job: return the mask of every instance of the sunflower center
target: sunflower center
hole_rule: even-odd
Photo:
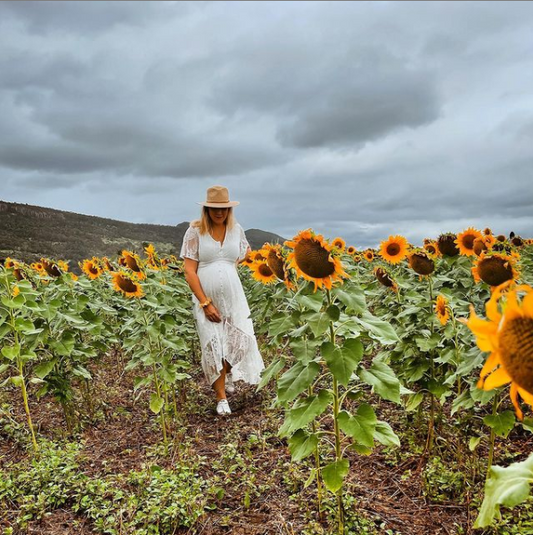
[[[497,286],[508,280],[513,279],[513,270],[509,263],[506,259],[496,256],[491,256],[480,260],[477,268],[479,277],[486,283],[492,286]]]
[[[259,273],[263,276],[268,277],[272,276],[273,272],[272,271],[267,264],[260,264],[258,269]]]
[[[499,343],[501,358],[505,369],[517,385],[533,394],[533,318],[529,317],[518,317],[505,322],[499,336]]]
[[[117,283],[120,288],[125,292],[130,293],[134,293],[137,291],[137,287],[135,283],[133,281],[128,278],[122,277],[117,277]]]
[[[464,236],[462,242],[462,243],[465,248],[470,250],[473,249],[474,241],[475,240],[477,236],[471,234],[467,234],[469,235]]]
[[[397,243],[392,243],[388,245],[386,250],[388,255],[391,256],[395,256],[400,253],[401,248],[399,244]]]
[[[282,259],[278,257],[275,251],[270,251],[268,257],[268,266],[276,276],[279,280],[284,280],[285,276],[284,269],[284,263]]]
[[[417,274],[424,275],[429,275],[434,271],[435,267],[433,260],[422,254],[413,254],[410,259],[410,264],[412,268]]]
[[[96,275],[98,275],[98,269],[92,263],[88,268],[91,274]]]
[[[324,278],[332,275],[335,271],[335,267],[334,263],[329,261],[329,252],[317,242],[311,239],[303,239],[296,244],[294,251],[296,261],[300,270],[310,277],[319,278]]]

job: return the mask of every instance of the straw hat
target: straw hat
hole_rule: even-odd
[[[226,187],[216,185],[218,186],[213,186],[207,189],[207,197],[205,202],[198,202],[197,204],[208,207],[217,208],[227,208],[239,205],[240,203],[237,201],[229,201],[229,193]]]

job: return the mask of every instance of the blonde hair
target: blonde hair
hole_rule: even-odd
[[[203,206],[201,214],[200,219],[191,222],[191,226],[198,228],[201,235],[205,234],[212,231],[213,227],[213,223],[209,215],[208,208],[209,207]],[[225,224],[228,229],[232,229],[236,222],[233,212],[233,207],[229,207],[227,216],[225,220]]]

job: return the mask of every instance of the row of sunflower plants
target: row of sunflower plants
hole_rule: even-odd
[[[473,376],[484,360],[465,324],[471,302],[479,309],[500,283],[531,276],[531,243],[515,237],[493,236],[487,228],[483,233],[471,228],[458,235],[447,233],[434,240],[425,240],[424,248],[413,248],[402,236],[392,236],[382,243],[379,250],[356,251],[354,247],[346,248],[340,237],[329,244],[308,230],[286,244],[294,250],[291,254],[277,245],[276,254],[283,270],[272,261],[271,245],[253,252],[249,260],[254,278],[264,284],[282,281],[291,292],[285,292],[281,284],[268,294],[257,286],[253,288],[257,303],[280,311],[261,324],[261,330],[269,333],[273,344],[287,349],[282,357],[274,360],[265,372],[261,386],[292,364],[278,381],[278,402],[287,408],[287,417],[280,433],[289,438],[289,445],[296,458],[315,454],[315,477],[322,471],[317,450],[321,435],[314,418],[326,414],[329,399],[335,413],[335,393],[339,388],[339,377],[335,377],[326,357],[337,350],[335,362],[345,367],[342,357],[346,325],[357,325],[359,342],[363,336],[361,325],[368,329],[364,353],[377,354],[374,362],[390,363],[400,378],[418,391],[410,394],[406,409],[413,410],[429,395],[431,407],[427,446],[431,446],[434,436],[435,401],[444,403],[449,396],[453,398],[452,413],[492,402],[492,411],[482,419],[491,430],[488,466],[492,463],[495,434],[506,436],[514,425],[514,416],[509,410],[499,410],[501,403],[497,392],[476,381]],[[323,295],[314,293],[294,280],[292,268],[307,281],[337,283]],[[337,261],[342,253],[346,269],[352,280],[341,288],[343,277]],[[331,389],[315,392],[327,373],[332,373]],[[329,330],[328,323],[333,325],[335,341],[319,339]],[[337,318],[335,310],[348,305],[348,298],[353,305]],[[469,445],[472,450],[482,437],[471,437]],[[332,467],[346,466],[335,455]],[[360,359],[351,377],[358,376]],[[292,390],[303,389],[292,398]],[[297,398],[293,408],[287,405]],[[320,371],[313,375],[317,363]],[[333,470],[339,482],[339,471]],[[320,482],[317,477],[317,485],[320,495]],[[334,424],[332,434],[339,430]],[[342,400],[350,400],[351,393]]]
[[[190,364],[179,356],[188,354],[186,339],[192,335],[186,285],[178,275],[179,267],[176,258],[160,258],[150,245],[146,250],[147,260],[142,260],[130,251],[123,251],[115,265],[106,258],[86,259],[80,266],[84,274],[79,277],[70,272],[66,262],[44,259],[30,265],[7,259],[1,271],[2,278],[0,316],[0,335],[3,343],[0,373],[7,376],[2,385],[13,384],[21,389],[22,398],[34,449],[39,448],[30,411],[29,384],[38,399],[49,393],[63,408],[68,431],[72,432],[77,423],[80,404],[74,402],[81,397],[88,408],[92,408],[91,369],[104,354],[114,348],[132,355],[127,369],[143,367],[145,375],[135,380],[135,389],[153,388],[149,406],[153,412],[161,415],[163,433],[166,441],[165,412],[170,411],[169,392],[172,396],[173,413],[177,411],[174,386],[188,377],[183,371]]]
[[[280,436],[287,439],[292,458],[298,462],[312,455],[315,464],[309,479],[316,480],[319,510],[323,507],[323,486],[336,495],[339,532],[344,530],[343,484],[350,471],[348,450],[368,455],[376,442],[397,447],[399,442],[391,427],[378,419],[372,405],[360,400],[368,387],[384,398],[400,403],[400,385],[390,367],[380,358],[365,358],[365,339],[375,338],[386,344],[398,340],[390,326],[374,316],[367,310],[364,294],[356,281],[344,282],[351,275],[343,269],[341,259],[345,246],[341,238],[329,243],[321,236],[307,229],[286,244],[292,252],[266,245],[261,251],[252,253],[252,273],[257,280],[266,283],[282,282],[266,301],[276,304],[269,319],[267,331],[271,346],[282,348],[282,354],[271,363],[264,373],[259,388],[265,386],[273,377],[277,378],[276,403],[285,409],[285,420],[279,431]],[[284,268],[276,273],[274,254]],[[287,275],[292,269],[295,276]],[[267,268],[273,273],[270,279]]]

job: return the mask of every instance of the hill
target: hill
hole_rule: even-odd
[[[4,258],[8,256],[31,263],[43,257],[70,260],[73,269],[80,260],[94,256],[114,257],[124,249],[142,252],[143,243],[153,243],[157,250],[169,254],[178,254],[189,223],[185,221],[174,226],[166,225],[138,224],[30,205],[0,201],[0,257]],[[275,234],[256,229],[245,231],[250,244],[253,249],[261,247],[265,241],[281,242],[285,239]]]

